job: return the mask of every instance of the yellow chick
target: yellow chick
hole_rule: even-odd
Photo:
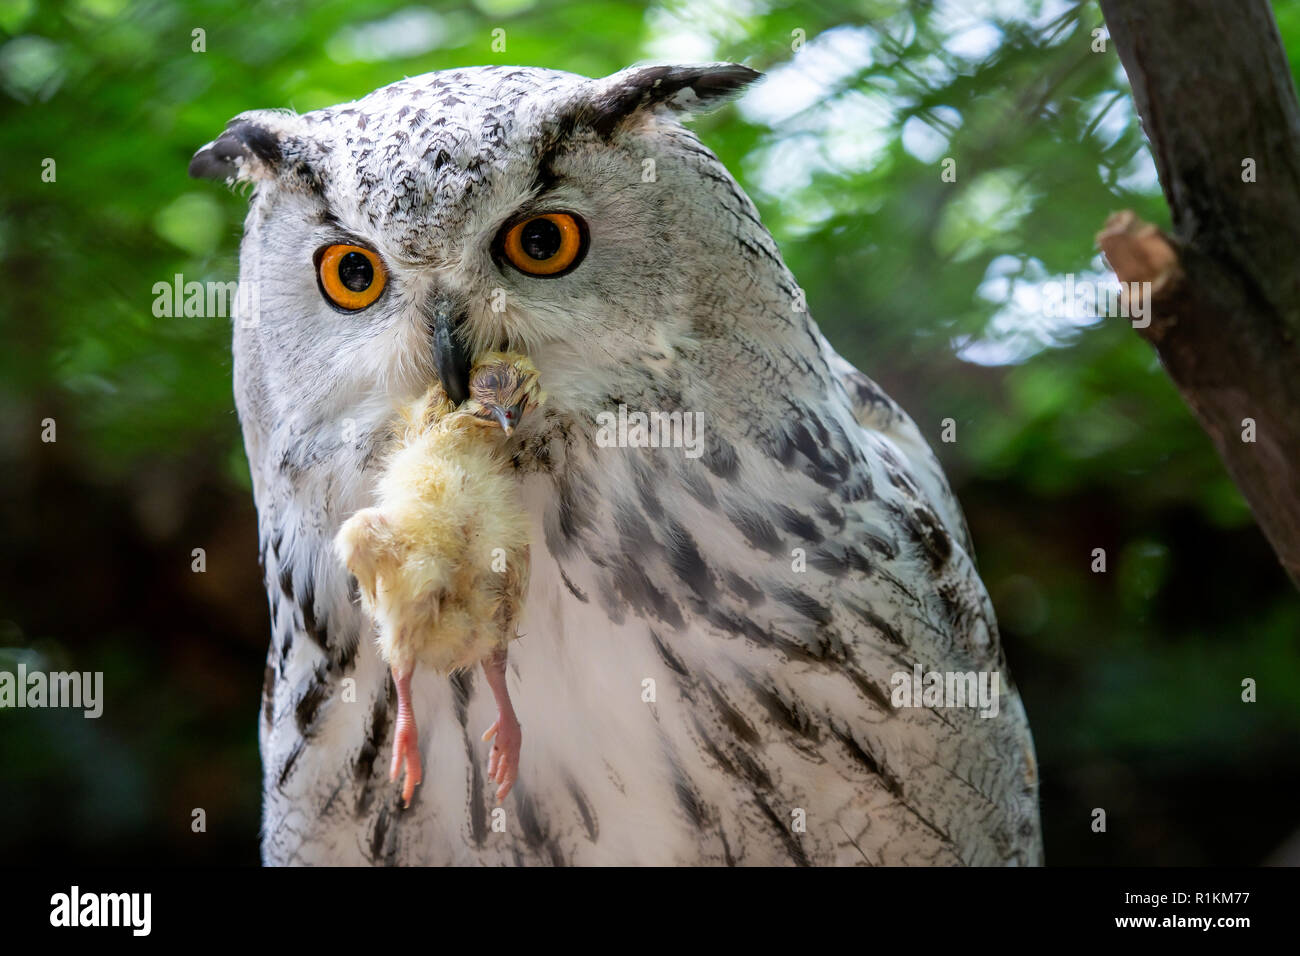
[[[399,700],[390,777],[394,782],[405,767],[402,795],[407,806],[423,776],[409,684],[416,665],[426,666],[443,675],[481,663],[498,707],[498,718],[482,739],[494,739],[487,776],[498,785],[497,802],[503,801],[517,779],[522,733],[505,686],[506,645],[513,639],[527,586],[529,566],[528,520],[502,449],[506,439],[529,410],[544,401],[535,367],[525,356],[495,352],[485,355],[471,371],[467,400],[456,409],[439,384],[402,411],[396,427],[398,442],[377,485],[378,506],[358,511],[342,525],[335,539],[336,552],[357,579],[362,606],[376,625],[378,648],[391,668]]]

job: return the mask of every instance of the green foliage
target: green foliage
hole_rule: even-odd
[[[964,502],[1039,743],[1050,861],[1255,862],[1294,824],[1284,800],[1266,801],[1238,840],[1181,834],[1144,843],[1142,811],[1112,817],[1112,845],[1101,851],[1085,825],[1091,806],[1108,806],[1116,778],[1162,807],[1207,764],[1221,795],[1236,793],[1252,762],[1295,761],[1300,702],[1297,602],[1220,463],[1146,346],[1120,318],[1047,318],[1036,295],[1053,279],[1104,276],[1092,238],[1109,212],[1126,207],[1161,225],[1169,220],[1113,45],[1095,52],[1096,4],[1041,0],[915,3],[908,0],[662,0],[658,3],[495,0],[410,6],[365,0],[277,1],[254,7],[225,0],[0,0],[0,259],[8,282],[0,316],[0,457],[17,523],[6,544],[4,609],[22,643],[51,642],[87,662],[113,656],[122,724],[55,721],[0,729],[0,761],[29,786],[70,782],[50,754],[95,768],[77,781],[105,800],[162,803],[167,779],[182,766],[194,781],[230,780],[244,859],[254,843],[257,786],[251,719],[265,619],[242,609],[257,586],[246,471],[232,407],[227,319],[154,316],[155,283],[234,279],[245,197],[185,178],[188,157],[239,112],[256,107],[316,108],[358,97],[401,76],[463,65],[516,62],[602,76],[640,59],[745,61],[770,76],[736,106],[694,121],[702,137],[750,190],[830,340],[906,405],[942,457]],[[138,601],[104,597],[93,623],[56,609],[50,588],[18,589],[30,566],[48,567],[68,591],[89,577],[140,589]],[[226,523],[246,534],[203,593],[158,573]],[[70,569],[54,557],[68,542],[52,530],[114,528],[110,546]],[[119,812],[107,824],[106,842],[135,840],[153,819]],[[1300,50],[1300,2],[1276,4],[1286,44]],[[171,588],[191,603],[135,613],[146,591]],[[34,438],[47,415],[59,420],[58,457]],[[1260,703],[1238,703],[1242,677],[1260,680]],[[1107,549],[1108,573],[1089,572],[1092,548]],[[940,443],[943,419],[957,422],[957,442]],[[182,824],[169,849],[191,856]],[[195,740],[218,755],[199,769]],[[39,731],[61,741],[55,749],[32,743]],[[45,159],[55,160],[56,181],[42,179]],[[495,29],[505,30],[505,52],[493,51]],[[167,634],[179,613],[195,617]]]

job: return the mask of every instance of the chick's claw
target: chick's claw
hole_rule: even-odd
[[[498,719],[483,736],[483,741],[492,740],[493,744],[489,758],[488,778],[499,785],[495,798],[498,804],[502,803],[511,790],[518,777],[522,738],[521,726],[513,713],[499,712]]]
[[[416,788],[422,781],[422,768],[418,745],[417,730],[414,722],[409,722],[404,725],[399,720],[394,739],[394,755],[389,779],[395,783],[405,767],[405,773],[402,790],[403,807],[409,807]]]

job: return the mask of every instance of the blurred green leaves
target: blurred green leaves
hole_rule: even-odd
[[[195,256],[208,256],[217,251],[226,223],[225,211],[211,192],[192,192],[183,194],[160,209],[154,218],[154,227],[158,234],[186,253]]]

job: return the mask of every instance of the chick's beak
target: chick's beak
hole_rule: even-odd
[[[439,295],[431,301],[426,311],[427,325],[430,333],[433,364],[439,379],[449,399],[458,406],[469,397],[470,356],[462,340],[460,329],[466,315],[464,307],[448,296]]]
[[[509,437],[512,433],[514,428],[518,423],[522,414],[524,402],[507,407],[496,404],[487,404],[485,407],[501,426],[504,432]]]

